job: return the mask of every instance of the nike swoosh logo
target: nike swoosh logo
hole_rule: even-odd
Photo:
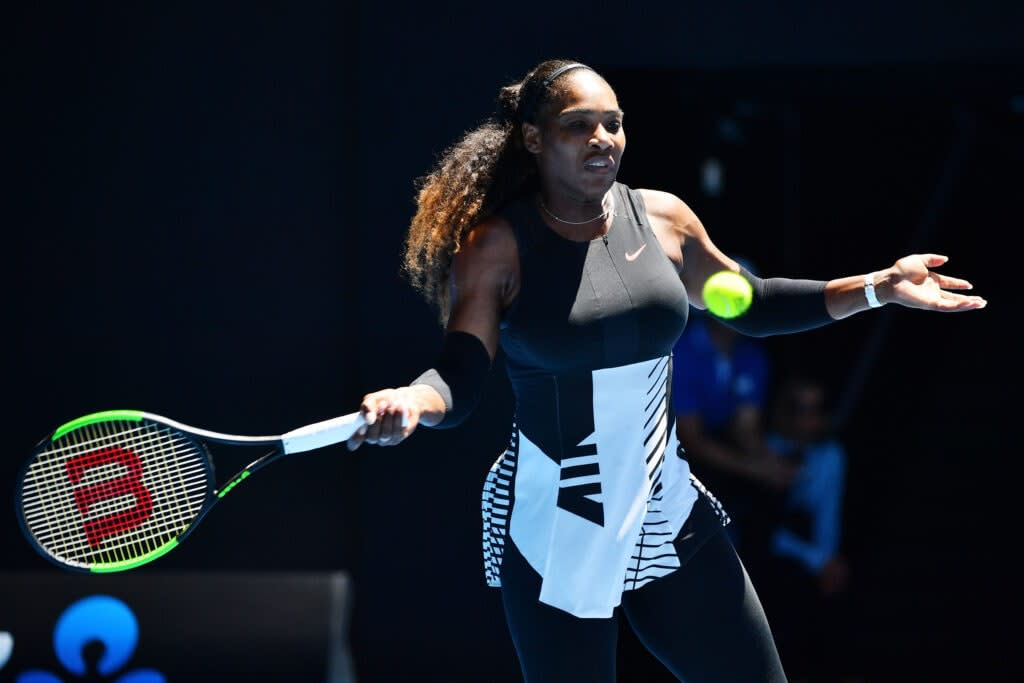
[[[646,247],[646,243],[632,253],[626,252],[625,257],[626,261],[631,262],[637,259],[640,254]]]

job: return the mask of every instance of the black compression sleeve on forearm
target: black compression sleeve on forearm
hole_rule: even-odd
[[[780,278],[759,278],[741,266],[741,274],[749,280],[753,289],[753,299],[750,307],[745,314],[729,319],[718,319],[723,323],[735,330],[749,336],[761,337],[799,332],[821,327],[834,321],[827,311],[824,293],[826,282],[818,280]]]
[[[459,331],[446,333],[437,361],[434,366],[412,381],[410,385],[423,384],[433,387],[441,396],[445,404],[446,412],[442,421],[433,427],[443,429],[457,426],[470,414],[479,402],[491,364],[491,358],[482,341],[473,334]]]

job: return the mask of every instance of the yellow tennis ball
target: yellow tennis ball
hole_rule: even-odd
[[[727,319],[734,318],[745,313],[751,304],[753,293],[751,283],[742,275],[725,269],[714,274],[705,282],[702,292],[705,305],[710,312],[719,317]]]

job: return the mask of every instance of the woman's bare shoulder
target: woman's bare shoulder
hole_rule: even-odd
[[[513,288],[518,279],[519,261],[517,242],[513,228],[506,218],[496,215],[484,219],[470,229],[461,240],[453,259],[452,271],[457,281],[466,284],[484,285],[486,282],[506,292]]]
[[[460,245],[459,251],[466,249],[473,252],[483,252],[496,255],[509,251],[514,255],[516,247],[516,241],[514,231],[508,220],[500,215],[494,215],[484,219],[475,225],[467,232]]]
[[[678,196],[670,192],[654,189],[644,188],[636,190],[643,198],[648,214],[654,218],[666,221],[678,227],[682,227],[696,220],[696,215],[688,205]]]

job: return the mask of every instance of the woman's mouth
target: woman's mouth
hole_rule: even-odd
[[[585,161],[583,167],[585,171],[600,173],[608,173],[613,169],[614,163],[610,158],[604,157],[599,158],[595,157]]]

